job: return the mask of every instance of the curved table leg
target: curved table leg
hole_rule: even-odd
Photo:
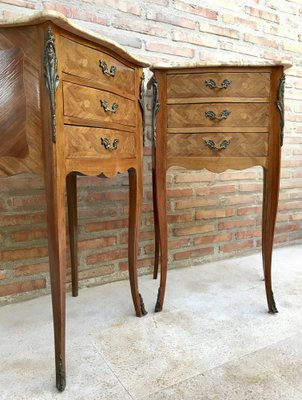
[[[154,178],[153,183],[155,189],[154,191],[156,198],[154,203],[156,208],[155,208],[154,212],[156,216],[155,222],[156,226],[155,229],[157,240],[157,244],[160,249],[160,262],[161,268],[160,281],[160,285],[159,289],[155,308],[155,312],[161,311],[163,307],[165,293],[167,274],[167,260],[168,256],[167,233],[167,214],[166,203],[167,199],[166,192],[166,170],[158,168],[154,174]]]
[[[66,185],[65,176],[54,176],[51,174],[45,176],[47,203],[48,237],[49,260],[50,268],[51,289],[53,313],[55,349],[56,379],[56,386],[59,391],[64,391],[66,384],[65,353],[65,320],[66,298],[66,239],[65,216],[65,193]]]
[[[129,180],[129,220],[128,243],[129,276],[132,297],[135,310],[138,317],[148,314],[144,306],[143,299],[140,293],[138,292],[137,265],[138,252],[139,234],[141,213],[142,197],[142,175],[140,169],[139,170],[132,168],[128,170]]]
[[[266,293],[269,312],[274,313],[278,312],[274,299],[272,287],[271,265],[272,261],[272,254],[274,235],[275,224],[278,204],[279,184],[279,176],[280,174],[278,166],[274,168],[263,168],[264,172],[263,201],[262,241],[262,248],[263,266],[265,282]]]
[[[78,262],[77,243],[78,239],[77,210],[77,177],[75,173],[71,173],[66,177],[67,192],[68,214],[69,241],[70,243],[71,265],[72,289],[72,296],[78,296]]]
[[[159,228],[158,211],[157,196],[155,180],[156,179],[155,174],[155,170],[156,169],[152,168],[152,177],[153,207],[154,226],[155,242],[155,249],[154,262],[153,279],[157,279],[159,266],[160,245],[159,238]]]

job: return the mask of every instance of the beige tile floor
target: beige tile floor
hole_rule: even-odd
[[[0,308],[0,400],[47,400],[51,399],[94,400],[262,400],[302,400],[302,245],[275,249],[273,261],[274,271],[274,291],[279,314],[273,315],[267,313],[260,254],[217,262],[190,268],[169,271],[165,310],[161,313],[153,313],[158,283],[149,276],[140,277],[140,287],[149,315],[140,319],[135,317],[131,303],[128,282],[119,282],[81,290],[78,299],[68,295],[67,306],[67,386],[65,392],[59,394],[54,386],[53,341],[51,303],[49,296]]]

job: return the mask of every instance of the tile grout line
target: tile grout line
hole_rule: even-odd
[[[102,353],[97,347],[94,343],[93,341],[92,344],[93,346],[101,357],[104,362],[109,369],[115,377],[120,384],[124,389],[132,400],[136,400],[135,399],[130,393],[127,388],[126,388],[122,382],[115,373],[110,365],[110,364],[103,355]]]

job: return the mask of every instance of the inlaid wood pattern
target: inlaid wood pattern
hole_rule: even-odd
[[[0,85],[1,89],[0,94],[0,127],[1,125],[0,136],[1,143],[0,150],[0,156],[23,157],[28,153],[28,147],[26,137],[26,101],[23,80],[23,67],[24,55],[20,49],[16,48],[5,50],[0,50]]]
[[[39,41],[37,37],[44,37],[40,27],[34,26],[32,27],[23,27],[16,31],[9,28],[1,29],[0,34],[0,71],[0,105],[1,144],[0,155],[0,176],[12,175],[27,172],[43,173],[42,162],[42,124],[40,104],[40,77],[43,40]],[[11,60],[15,57],[15,61]]]
[[[126,93],[134,94],[135,84],[135,77],[134,70],[116,59],[105,53],[94,49],[90,47],[82,45],[65,37],[61,37],[62,45],[64,47],[64,51],[62,54],[62,70],[67,73],[94,81],[99,85],[103,85],[110,88],[110,91],[122,91]],[[105,62],[109,71],[109,73],[113,66],[115,70],[114,76],[106,75],[100,66],[100,61]]]
[[[119,131],[101,128],[93,128],[70,126],[67,125],[64,127],[66,144],[66,158],[97,158],[101,159],[122,158],[130,158],[135,156],[136,145],[135,142],[135,135],[128,132]],[[110,146],[107,150],[104,144],[107,138]],[[112,149],[115,140],[119,140],[116,146],[116,149]]]
[[[222,133],[208,134],[204,133],[202,134],[173,134],[167,135],[167,157],[245,157],[266,156],[268,151],[268,133]],[[206,141],[213,141],[217,148],[220,148],[225,140],[229,142],[224,149],[218,150],[211,149],[206,143]]]
[[[266,98],[269,96],[270,84],[270,73],[263,72],[259,73],[255,72],[251,73],[215,72],[207,73],[181,74],[172,74],[167,75],[167,99],[171,98],[210,97],[231,97]],[[225,79],[231,81],[226,88],[219,88]],[[212,88],[209,84],[210,80],[216,83],[216,88]]]
[[[136,104],[132,101],[126,98],[104,91],[64,82],[63,88],[64,98],[64,115],[71,117],[75,117],[83,119],[83,125],[85,125],[85,120],[94,120],[100,127],[104,123],[116,123],[129,126],[135,126],[136,122],[135,114],[136,110]],[[114,108],[114,104],[118,105],[116,112],[105,111],[101,104],[101,100],[107,102],[109,109]]]
[[[198,126],[207,127],[211,127],[219,130],[220,127],[267,127],[269,120],[269,103],[203,103],[201,104],[192,104],[168,105],[168,128],[194,127]],[[217,117],[220,117],[225,110],[230,112],[226,119],[220,120],[212,120],[205,114],[210,111],[214,112]]]
[[[277,104],[283,104],[283,96],[276,102],[284,81],[283,74],[283,66],[268,67],[237,67],[226,66],[220,67],[210,66],[204,68],[200,66],[185,68],[185,66],[177,68],[163,67],[158,69],[153,67],[156,90],[153,94],[155,101],[158,93],[161,103],[160,109],[156,114],[154,137],[152,172],[153,183],[155,239],[154,276],[156,278],[160,263],[160,282],[155,311],[161,311],[163,307],[168,267],[168,246],[166,172],[169,167],[182,167],[190,170],[205,169],[218,173],[230,169],[240,170],[258,165],[263,167],[264,174],[262,241],[262,257],[268,308],[271,313],[277,312],[272,290],[271,267],[274,232],[278,200],[280,169],[280,122],[282,122],[283,106],[278,110]]]

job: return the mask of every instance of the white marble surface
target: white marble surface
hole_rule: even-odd
[[[288,59],[288,55],[281,56],[277,59],[273,60],[259,59],[252,59],[247,57],[239,58],[231,58],[228,60],[224,59],[220,59],[218,54],[216,59],[208,59],[196,61],[197,60],[187,60],[179,62],[180,61],[174,62],[153,64],[150,66],[151,70],[162,69],[181,69],[190,68],[213,67],[259,67],[282,66],[286,69],[291,68],[292,64]]]
[[[7,400],[104,400],[260,400],[300,400],[302,396],[300,372],[302,363],[302,270],[301,266],[302,245],[275,249],[273,259],[274,292],[279,314],[274,315],[268,314],[262,277],[261,254],[257,254],[189,268],[169,271],[165,307],[162,313],[153,313],[158,285],[149,275],[139,278],[141,292],[149,314],[143,318],[135,318],[133,309],[128,281],[123,281],[81,290],[77,299],[68,295],[67,308],[67,386],[64,393],[57,392],[55,386],[51,300],[49,296],[0,308],[0,400]]]
[[[127,60],[139,66],[144,67],[149,66],[149,63],[141,58],[133,55],[120,45],[106,37],[104,37],[93,31],[81,27],[72,20],[60,13],[55,11],[50,10],[48,11],[42,11],[29,16],[28,15],[12,19],[0,21],[0,28],[15,26],[24,26],[43,23],[49,21],[61,28],[67,31],[98,44],[106,47],[116,52]]]

